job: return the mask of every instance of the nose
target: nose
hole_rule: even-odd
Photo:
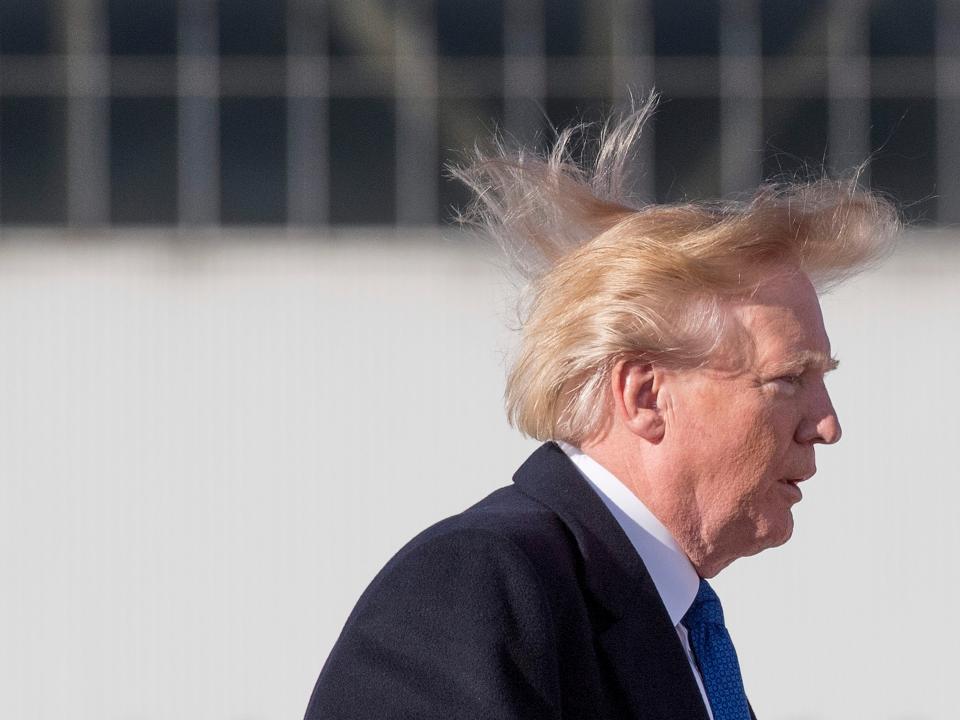
[[[842,431],[837,414],[825,388],[822,388],[822,393],[817,402],[811,404],[810,410],[797,429],[796,441],[802,444],[825,444],[830,445],[839,441],[842,435]]]
[[[839,441],[842,435],[842,429],[835,411],[831,404],[830,412],[821,419],[817,424],[817,431],[818,437],[813,440],[820,443],[830,445]]]

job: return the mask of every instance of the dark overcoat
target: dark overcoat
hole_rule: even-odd
[[[645,566],[621,528],[563,451],[554,443],[541,446],[516,472],[513,485],[498,490],[472,507],[427,529],[398,552],[376,577],[357,603],[319,676],[306,713],[306,720],[362,719],[509,720],[708,720],[704,704],[676,631]]]

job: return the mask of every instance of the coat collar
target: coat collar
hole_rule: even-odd
[[[635,717],[670,717],[679,720],[708,720],[705,708],[674,626],[642,561],[619,525],[564,452],[553,442],[540,446],[515,473],[514,482],[521,491],[556,513],[569,529],[582,556],[585,590],[605,612],[595,619],[595,632]]]

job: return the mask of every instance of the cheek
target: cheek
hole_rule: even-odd
[[[781,428],[773,414],[755,407],[750,413],[741,412],[727,418],[725,424],[715,423],[710,427],[701,427],[700,464],[702,475],[708,477],[714,501],[734,512],[754,504],[753,500],[767,492],[771,483],[783,472],[782,464],[786,451]]]
[[[699,440],[713,457],[714,461],[746,467],[767,461],[776,454],[780,441],[782,423],[767,401],[733,403],[725,407],[717,407],[703,415],[691,435]]]
[[[713,496],[712,500],[725,506],[737,503],[737,499],[759,491],[764,480],[781,472],[782,457],[787,453],[793,430],[789,430],[790,399],[766,391],[762,388],[748,388],[732,383],[719,386],[704,383],[673,399],[673,416],[677,456],[684,471],[690,472],[699,482],[700,490]]]

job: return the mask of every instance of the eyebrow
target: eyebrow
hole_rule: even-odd
[[[825,374],[836,369],[839,365],[839,359],[817,351],[806,350],[798,353],[785,360],[772,365],[767,369],[774,374],[782,374],[800,370],[805,371],[810,368],[818,369]]]

